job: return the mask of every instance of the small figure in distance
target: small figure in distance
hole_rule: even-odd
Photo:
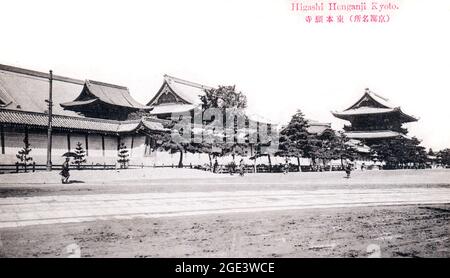
[[[239,175],[243,177],[245,172],[245,165],[243,159],[241,159],[239,165]]]
[[[284,168],[283,171],[284,169],[283,173],[286,174],[289,172],[289,161],[287,157],[285,160]]]
[[[348,160],[345,167],[346,177],[346,178],[350,178],[351,173],[352,169],[352,163],[349,161]]]
[[[69,183],[68,182],[70,176],[69,169],[69,164],[70,158],[68,157],[66,157],[65,161],[62,165],[62,171],[60,173],[61,177],[62,176],[61,180],[63,184]]]

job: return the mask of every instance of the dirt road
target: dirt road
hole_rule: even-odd
[[[450,257],[450,205],[428,206],[408,206],[369,207],[295,210],[226,214],[217,214],[161,218],[98,221],[78,223],[45,225],[0,229],[1,242],[0,257],[64,257],[80,255],[82,257],[369,257]]]
[[[104,172],[104,183],[91,173],[86,173],[83,182],[63,186],[51,182],[51,173],[39,173],[25,177],[33,183],[21,182],[13,183],[20,176],[10,176],[0,181],[0,257],[64,257],[68,256],[103,257],[170,257],[174,256],[227,257],[363,257],[367,256],[398,257],[450,257],[450,171],[389,171],[355,172],[351,179],[344,179],[342,173],[304,173],[248,175],[243,178],[197,173],[197,179],[182,177],[175,176],[176,171],[164,177],[141,178],[149,173],[144,168],[143,172],[134,171],[132,176],[124,172]],[[39,182],[40,177],[45,183]]]
[[[0,199],[0,228],[62,223],[72,223],[99,220],[166,217],[220,213],[252,212],[316,208],[328,208],[415,204],[441,204],[450,203],[450,188],[400,188],[398,189],[336,189],[307,191],[299,190],[241,191],[225,192],[221,191],[205,192],[149,193],[125,194],[100,194],[26,197],[6,198]]]

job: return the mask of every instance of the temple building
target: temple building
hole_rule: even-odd
[[[351,139],[358,140],[369,146],[374,143],[382,139],[401,137],[408,138],[406,129],[401,126],[405,123],[418,121],[418,119],[403,112],[399,106],[392,105],[387,99],[367,89],[366,89],[364,94],[358,101],[348,108],[341,112],[331,112],[336,117],[350,122],[352,125],[344,125],[345,135]]]
[[[131,165],[154,164],[152,158],[148,159],[153,151],[151,144],[153,135],[162,132],[168,132],[159,119],[143,118],[135,120],[126,120],[130,114],[137,111],[148,111],[152,109],[135,101],[126,87],[90,80],[86,81],[55,75],[52,80],[53,102],[52,123],[53,127],[52,140],[52,164],[61,164],[63,160],[62,154],[69,151],[73,152],[76,147],[77,143],[81,143],[83,148],[86,152],[87,165],[107,164],[111,165],[116,164],[118,146],[123,142],[129,151]],[[27,136],[32,150],[30,154],[36,164],[45,165],[47,157],[48,103],[50,80],[50,74],[4,65],[0,65],[0,165],[11,165],[17,162],[16,154],[24,147],[23,139]]]
[[[163,83],[160,88],[147,104],[147,106],[152,108],[150,114],[162,119],[170,119],[172,114],[182,113],[186,113],[188,112],[192,114],[196,108],[201,109],[202,105],[201,96],[205,95],[205,90],[209,90],[214,89],[214,87],[201,84],[165,74],[164,77]],[[275,124],[259,115],[245,111],[245,114],[249,121],[253,121],[255,123],[270,125]]]
[[[126,87],[103,83],[101,82],[86,80],[83,85],[83,88],[81,92],[73,101],[59,104],[65,109],[77,112],[87,117],[120,120],[126,120],[130,113],[140,111],[138,110],[148,111],[152,108],[143,105],[134,100]]]
[[[162,85],[160,88],[147,104],[147,106],[152,107],[151,114],[163,119],[170,119],[172,114],[180,113],[193,112],[195,108],[201,107],[202,103],[200,97],[205,94],[205,90],[211,90],[213,87],[208,86],[185,80],[164,74],[164,80]]]
[[[191,119],[193,133],[202,133],[208,136],[212,133],[219,137],[225,137],[225,135],[216,133],[210,122],[204,121],[200,125],[194,122],[194,110],[202,111],[202,105],[201,96],[205,95],[205,90],[209,90],[214,89],[214,87],[201,84],[165,74],[162,85],[156,93],[146,105],[152,108],[149,113],[161,120],[168,120],[173,119],[177,119],[177,114],[190,115]],[[245,138],[248,144],[249,134],[255,134],[259,128],[267,128],[271,133],[275,123],[271,122],[263,117],[245,110],[245,127],[237,131],[236,137]],[[207,154],[193,154],[185,153],[185,164],[201,165],[209,161]],[[155,155],[159,157],[158,161],[167,161],[167,163],[174,163],[173,155],[163,152],[155,152]],[[250,143],[244,151],[244,157],[238,156],[240,158],[247,159],[255,154],[254,146]],[[226,163],[233,157],[229,156],[220,158],[222,163]],[[224,133],[230,130],[223,130]]]

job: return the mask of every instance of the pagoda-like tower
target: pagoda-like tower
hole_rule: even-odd
[[[375,143],[381,139],[401,137],[407,138],[407,129],[402,127],[403,123],[414,122],[418,120],[418,119],[403,112],[399,106],[395,106],[388,102],[388,99],[382,97],[377,94],[372,92],[368,89],[366,89],[364,95],[353,105],[341,112],[332,112],[333,115],[338,118],[349,121],[352,125],[344,125],[345,134],[350,138],[360,140],[369,145]]]

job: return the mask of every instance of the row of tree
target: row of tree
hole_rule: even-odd
[[[222,156],[233,156],[233,160],[236,155],[245,155],[245,151],[251,145],[254,150],[253,159],[266,155],[271,169],[271,155],[289,158],[295,156],[300,172],[300,158],[309,158],[314,166],[320,162],[325,164],[334,160],[341,160],[341,164],[346,159],[354,160],[358,154],[356,149],[350,144],[348,139],[343,132],[336,132],[330,129],[318,134],[308,132],[309,123],[299,109],[292,117],[289,123],[280,133],[278,138],[279,142],[277,150],[268,151],[267,147],[273,142],[269,140],[259,140],[255,143],[244,143],[237,140],[229,140],[225,137],[216,137],[207,133],[203,134],[203,139],[199,142],[191,140],[176,140],[183,134],[183,129],[179,130],[174,128],[177,122],[173,121],[168,127],[173,133],[154,134],[155,148],[178,154],[180,155],[178,166],[183,168],[183,153],[207,153],[209,157],[210,167],[214,158]],[[427,162],[427,154],[424,147],[420,146],[420,141],[416,138],[393,138],[379,141],[371,146],[371,155],[378,160],[385,162],[388,168],[398,168],[408,163],[423,164]],[[247,108],[247,100],[244,94],[235,91],[235,86],[220,86],[216,89],[209,89],[205,91],[205,95],[201,96],[202,106],[202,112],[212,108],[218,108],[223,110],[222,120],[226,119],[225,110],[230,108],[243,109]],[[30,154],[31,148],[26,134],[24,141],[25,147],[16,155],[20,162],[26,165],[32,161]],[[125,144],[121,143],[118,150],[118,162],[124,169],[129,161],[129,155]],[[75,151],[76,155],[74,162],[79,168],[86,161],[83,146],[78,142]],[[446,149],[438,153],[443,165],[449,165],[450,150]],[[143,112],[132,116],[141,117],[150,116]],[[227,136],[235,136],[239,128],[235,123],[234,128],[235,133]]]
[[[341,165],[345,159],[355,160],[358,151],[352,146],[347,143],[348,139],[343,132],[337,133],[330,129],[326,130],[320,134],[311,133],[307,130],[310,126],[308,120],[306,120],[303,114],[299,109],[292,117],[288,125],[280,132],[280,140],[279,151],[274,154],[278,156],[291,157],[296,157],[299,170],[300,172],[300,159],[301,157],[310,159],[313,165],[317,165],[317,160],[321,160],[323,164],[339,159],[341,160]]]
[[[16,155],[19,164],[23,167],[25,172],[27,172],[29,167],[33,164],[33,158],[31,155],[32,148],[29,142],[28,134],[26,133],[23,141],[24,145],[22,149],[20,149]],[[73,163],[79,170],[83,164],[87,162],[86,157],[86,152],[83,147],[81,142],[77,142],[76,149],[75,147],[74,153],[75,153]],[[129,152],[125,144],[123,142],[119,145],[118,154],[118,159],[117,161],[122,168],[127,168],[129,161]]]
[[[309,123],[299,109],[292,117],[289,123],[280,133],[278,150],[272,155],[284,157],[295,157],[300,171],[300,157],[309,158],[314,166],[320,160],[324,165],[332,160],[341,160],[341,165],[345,159],[354,160],[358,155],[357,150],[350,144],[348,139],[343,132],[336,132],[330,129],[320,134],[313,134],[308,131]],[[399,168],[407,164],[425,164],[428,158],[424,147],[420,146],[420,141],[414,137],[410,139],[404,137],[380,140],[371,146],[371,155],[374,159],[385,162],[387,168]],[[236,141],[223,139],[218,141],[197,143],[192,141],[182,142],[175,140],[174,134],[164,134],[159,138],[157,147],[173,153],[180,153],[178,166],[183,168],[183,153],[208,153],[211,165],[213,157],[232,155],[242,155],[244,151],[250,144],[240,143]],[[243,109],[247,107],[247,98],[240,92],[236,92],[234,86],[219,86],[219,88],[206,90],[205,95],[201,96],[203,111],[210,108],[222,108],[224,114],[222,118],[226,119],[225,109],[234,108]],[[267,155],[271,169],[270,154],[267,150],[268,142],[251,143],[254,150],[254,158]],[[443,157],[449,153],[444,151]]]
[[[348,140],[343,133],[337,133],[331,130],[331,129],[321,134],[315,134],[308,132],[309,124],[300,110],[298,110],[289,123],[283,130],[277,139],[279,143],[277,150],[267,150],[272,143],[270,137],[250,143],[244,143],[237,140],[229,140],[225,137],[221,138],[203,138],[202,142],[197,142],[190,140],[175,140],[180,136],[179,131],[174,129],[175,121],[167,128],[172,130],[172,134],[158,134],[156,142],[161,142],[154,147],[173,153],[179,153],[179,161],[178,166],[183,168],[183,157],[184,153],[207,153],[209,157],[210,166],[212,166],[212,160],[217,157],[226,156],[233,156],[233,160],[236,155],[245,155],[245,150],[252,146],[254,153],[253,159],[263,156],[268,157],[269,169],[271,168],[271,155],[289,158],[296,157],[298,166],[300,171],[300,157],[310,158],[315,165],[319,160],[325,163],[335,159],[342,159],[347,158],[354,159],[356,155],[356,150],[346,143]],[[201,96],[203,112],[211,108],[220,108],[223,113],[221,119],[226,119],[225,109],[235,108],[241,110],[247,107],[247,101],[245,96],[240,92],[235,92],[235,86],[219,86],[219,88],[206,90],[205,95]],[[239,128],[235,123],[234,128],[235,133],[227,136],[235,136]]]

